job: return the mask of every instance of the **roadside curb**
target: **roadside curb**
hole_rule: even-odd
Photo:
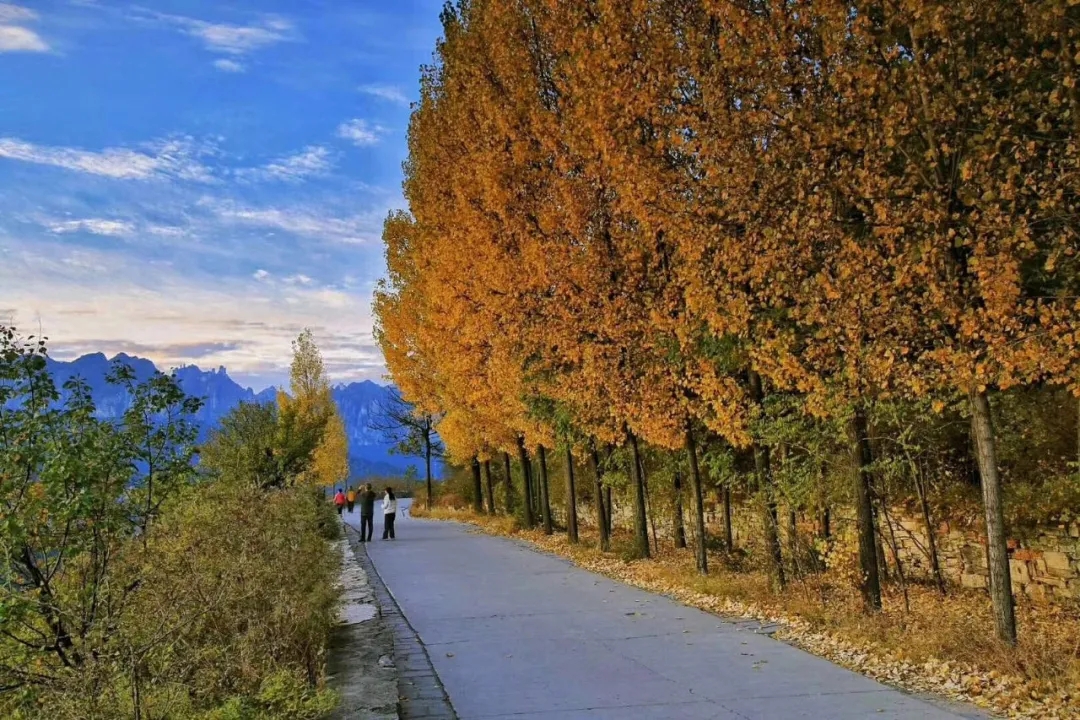
[[[347,524],[343,524],[345,538],[337,543],[343,558],[341,580],[344,601],[339,612],[339,623],[332,631],[328,661],[328,683],[341,696],[338,706],[328,720],[399,720],[397,697],[398,674],[393,662],[394,646],[393,630],[381,615],[373,575],[360,560],[367,556],[355,533]]]

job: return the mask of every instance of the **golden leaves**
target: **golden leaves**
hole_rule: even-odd
[[[688,3],[677,12],[660,0],[614,3],[478,0],[454,10],[410,127],[410,157],[405,188],[411,214],[389,217],[384,233],[390,277],[376,295],[377,334],[391,372],[409,400],[444,418],[450,449],[465,458],[526,434],[531,444],[554,440],[556,407],[582,434],[610,436],[625,422],[651,443],[677,448],[679,422],[687,412],[740,445],[748,436],[743,374],[751,365],[775,386],[805,395],[811,408],[835,408],[831,395],[947,393],[972,384],[1001,386],[1078,377],[1078,314],[1070,298],[1080,295],[1076,260],[1077,98],[1070,92],[1078,35],[1061,13],[1021,0],[1021,13],[1006,3],[986,3],[973,23],[971,6],[941,1],[906,0],[889,6],[872,22],[838,0],[804,4],[798,13],[753,14],[731,3]]]

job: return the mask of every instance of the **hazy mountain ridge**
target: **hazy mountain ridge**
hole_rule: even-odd
[[[377,475],[403,475],[409,466],[421,467],[416,459],[390,454],[391,445],[385,442],[380,432],[369,428],[370,419],[394,388],[366,380],[333,387],[333,396],[343,419],[349,444],[351,466],[354,476]],[[129,406],[130,398],[123,388],[108,383],[106,379],[113,364],[118,361],[131,367],[140,381],[150,377],[158,370],[152,361],[121,353],[110,360],[102,353],[94,353],[69,361],[49,360],[48,366],[58,387],[77,375],[90,385],[100,418],[113,419],[120,417]],[[175,369],[175,373],[184,391],[203,400],[204,404],[196,418],[204,436],[214,429],[225,415],[242,402],[271,402],[275,400],[276,388],[270,387],[256,393],[253,389],[242,386],[230,377],[224,366],[213,370],[203,370],[193,364]]]

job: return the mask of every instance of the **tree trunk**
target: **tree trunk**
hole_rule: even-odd
[[[541,485],[539,476],[532,464],[534,456],[530,456],[529,461],[529,478],[530,496],[532,504],[534,523],[541,524],[541,516],[540,487]]]
[[[802,573],[799,558],[799,550],[797,526],[797,511],[793,508],[789,508],[788,519],[789,548],[793,570],[797,579],[802,577]]]
[[[981,478],[987,535],[990,578],[990,591],[997,634],[1002,641],[1010,645],[1015,645],[1017,638],[1004,517],[1000,478],[996,453],[996,443],[992,424],[990,405],[986,392],[973,389],[969,395],[972,412],[972,430],[976,441],[977,459]]]
[[[822,527],[822,538],[827,540],[831,538],[831,521],[830,510],[828,506],[827,506],[822,509],[821,523]]]
[[[579,539],[576,494],[576,486],[572,448],[568,442],[566,449],[566,463],[567,499],[566,503],[567,521],[567,530],[568,538],[571,543],[577,543]]]
[[[890,569],[888,564],[883,542],[884,532],[881,526],[881,515],[878,509],[878,504],[875,500],[871,491],[871,501],[875,543],[875,550],[879,568],[879,583],[887,583],[891,581]]]
[[[786,586],[778,528],[778,513],[773,491],[769,448],[756,441],[753,444],[755,468],[759,489],[765,496],[766,508],[764,525],[767,554],[775,588],[779,590]],[[764,395],[760,375],[751,369],[748,373],[751,397],[759,406],[763,403]]]
[[[546,450],[543,445],[539,445],[538,450],[540,473],[540,489],[542,518],[545,535],[553,535],[553,527],[550,503],[548,477],[546,461]]]
[[[659,544],[655,521],[655,515],[652,511],[651,497],[648,482],[648,476],[645,472],[643,463],[639,462],[638,465],[640,473],[643,479],[643,483],[645,499],[646,515],[652,534],[653,551],[659,554]]]
[[[928,545],[927,549],[935,582],[941,595],[946,595],[946,588],[940,565],[936,544],[936,534],[932,519],[925,487],[923,483],[921,469],[912,463],[913,478],[915,483],[925,527]]]
[[[613,514],[614,510],[613,505],[613,492],[611,486],[605,486],[604,488],[603,495],[605,507],[605,511],[606,533],[610,539],[613,529]]]
[[[431,436],[430,428],[424,432],[425,456],[426,499],[426,506],[429,511],[432,507],[433,495],[433,484],[431,468],[431,457],[432,455]]]
[[[496,513],[496,510],[490,464],[489,460],[483,461],[483,473],[485,482],[488,511],[493,517]]]
[[[479,514],[483,514],[483,492],[480,463],[478,457],[474,456],[472,463],[473,491],[474,497],[473,507],[475,512]]]
[[[687,420],[685,432],[685,446],[689,462],[691,486],[694,504],[694,516],[696,541],[695,545],[696,565],[699,572],[704,575],[708,573],[708,565],[706,541],[707,539],[704,519],[703,496],[701,478],[696,449],[696,444],[692,427],[689,420]]]
[[[596,509],[600,550],[605,552],[610,549],[610,541],[608,529],[608,521],[606,515],[604,503],[604,492],[601,469],[598,452],[594,444],[590,449],[590,460],[595,480],[595,497],[594,502]]]
[[[903,595],[905,607],[905,612],[910,613],[910,601],[908,589],[906,582],[906,577],[900,555],[900,550],[896,535],[894,526],[889,515],[887,504],[883,502],[881,504],[882,512],[889,534],[888,536],[890,548],[893,555]]]
[[[683,549],[687,547],[684,520],[684,511],[682,495],[682,484],[680,471],[676,469],[674,475],[674,538],[676,548]]]
[[[638,443],[636,437],[633,432],[626,428],[627,438],[630,444],[632,453],[632,476],[634,511],[634,548],[638,557],[647,558],[651,557],[648,530],[648,524],[645,503],[644,482],[641,471]]]
[[[505,483],[505,504],[507,514],[512,516],[515,512],[515,502],[511,460],[508,452],[503,452]]]
[[[853,457],[854,470],[853,474],[859,543],[859,559],[861,574],[860,588],[866,609],[876,611],[881,609],[881,594],[874,513],[871,494],[869,467],[872,462],[871,450],[867,434],[866,416],[863,409],[860,405],[855,411],[849,424],[849,440]]]
[[[524,505],[524,521],[525,527],[530,529],[534,527],[535,523],[533,511],[532,486],[531,479],[531,468],[529,456],[522,436],[518,436],[517,441],[519,460],[522,469],[523,479],[523,492],[525,500]]]
[[[730,554],[734,549],[732,518],[731,495],[729,487],[725,484],[721,491],[722,497],[722,505],[724,532],[724,537],[725,549]]]
[[[797,529],[797,513],[789,498],[787,498],[788,511],[787,516],[788,554],[792,572],[796,579],[802,578],[801,568],[799,563]],[[781,441],[777,447],[777,463],[781,472],[785,472],[788,461],[787,444]]]

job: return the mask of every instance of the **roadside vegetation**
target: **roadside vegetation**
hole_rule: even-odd
[[[87,387],[77,379],[58,389],[46,369],[46,341],[20,337],[12,327],[0,327],[0,658],[0,717],[29,720],[70,720],[128,718],[192,720],[314,719],[332,709],[336,696],[324,685],[325,649],[337,606],[338,557],[331,547],[340,529],[321,487],[347,477],[348,469],[318,351],[307,332],[296,342],[291,389],[270,406],[240,405],[200,449],[192,416],[201,401],[184,394],[174,377],[162,374],[140,381],[124,365],[115,366],[110,381],[127,387],[131,406],[117,422],[100,418]]]

